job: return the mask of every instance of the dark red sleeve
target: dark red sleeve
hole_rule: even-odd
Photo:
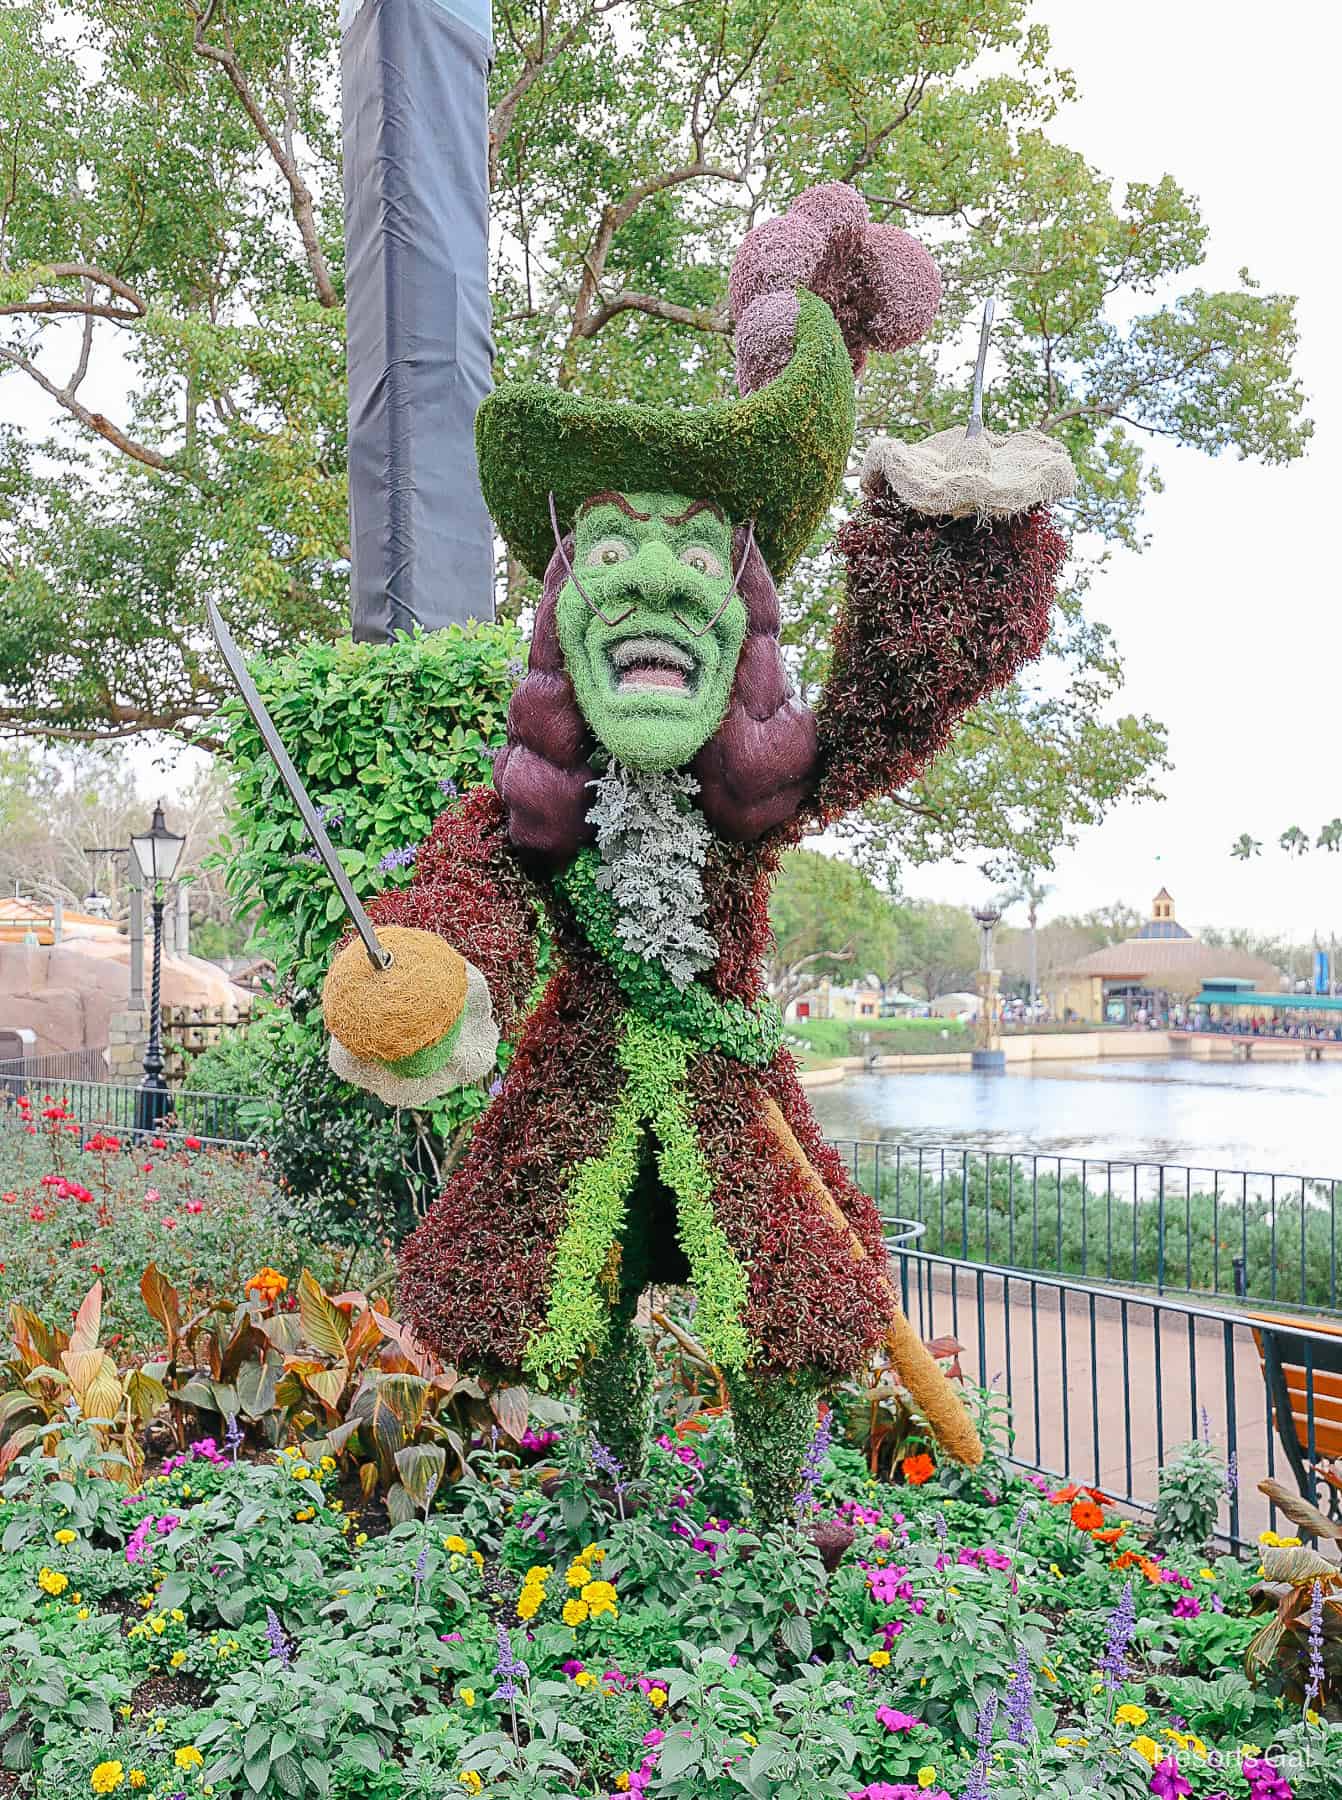
[[[532,882],[518,864],[508,840],[503,803],[493,789],[476,788],[440,816],[418,853],[411,885],[379,896],[368,908],[375,923],[417,927],[442,935],[485,976],[491,995],[495,1020],[502,1035],[508,1036],[518,1022],[535,981],[539,898]]]
[[[887,494],[868,499],[838,534],[837,547],[847,566],[847,598],[834,631],[830,671],[817,712],[820,770],[816,807],[826,824],[871,799],[903,788],[945,746],[956,724],[971,707],[1041,652],[1047,633],[1050,604],[1067,548],[1043,506],[1003,520],[941,520],[911,511]]]

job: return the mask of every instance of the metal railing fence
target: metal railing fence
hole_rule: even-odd
[[[1192,1166],[847,1139],[833,1141],[856,1182],[875,1198],[882,1209],[925,1225],[924,1250],[958,1260],[1180,1293],[1281,1304],[1313,1311],[1337,1310],[1339,1303],[1339,1218],[1342,1184],[1338,1179]]]
[[[0,1123],[14,1122],[21,1114],[20,1099],[27,1101],[27,1116],[37,1125],[63,1123],[43,1118],[48,1109],[62,1109],[71,1125],[76,1127],[82,1144],[100,1135],[123,1137],[135,1132],[138,1086],[93,1078],[85,1079],[77,1072],[33,1072],[33,1062],[63,1062],[65,1058],[47,1058],[0,1063]],[[172,1090],[169,1111],[154,1126],[152,1135],[171,1139],[188,1136],[211,1147],[235,1149],[251,1148],[255,1141],[255,1120],[263,1104],[252,1097],[187,1090]],[[101,1057],[99,1052],[71,1053],[70,1062],[84,1055]]]
[[[1273,1402],[1259,1345],[1274,1336],[1272,1326],[1244,1315],[1165,1298],[1113,1292],[1097,1285],[991,1265],[966,1265],[912,1246],[893,1250],[901,1278],[905,1309],[924,1338],[948,1333],[962,1342],[964,1375],[1007,1397],[1014,1425],[1013,1460],[1062,1480],[1089,1483],[1117,1502],[1150,1511],[1168,1452],[1194,1437],[1209,1437],[1225,1453],[1231,1474],[1219,1516],[1222,1536],[1243,1546],[1277,1523],[1277,1511],[1257,1489],[1268,1476],[1322,1504],[1315,1467],[1324,1430],[1316,1400],[1336,1376],[1342,1340],[1303,1321],[1289,1329],[1289,1343],[1305,1374],[1294,1420]],[[1298,1447],[1288,1460],[1284,1440]]]

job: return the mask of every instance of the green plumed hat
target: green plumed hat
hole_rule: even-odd
[[[572,530],[579,507],[598,492],[672,492],[717,503],[734,524],[754,519],[756,543],[776,580],[786,575],[804,552],[839,489],[853,437],[855,418],[853,366],[838,325],[825,301],[800,289],[793,354],[774,379],[742,398],[687,410],[585,398],[541,382],[502,383],[479,407],[476,430],[479,469],[486,504],[511,553],[537,577],[543,576],[555,548],[548,501],[553,491],[560,531]]]

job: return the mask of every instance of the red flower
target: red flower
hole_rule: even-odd
[[[188,1150],[198,1150],[202,1148],[202,1144],[199,1138],[192,1136],[186,1136],[183,1141],[185,1146]]]
[[[167,1140],[161,1137],[155,1137],[150,1140],[150,1147],[157,1150],[163,1150],[168,1148],[168,1144]]]
[[[936,1466],[931,1456],[923,1451],[903,1458],[901,1469],[907,1483],[911,1485],[922,1485],[935,1475]]]
[[[29,1216],[30,1220],[34,1222],[43,1222],[48,1216],[44,1209],[37,1203],[30,1209]]]
[[[190,1200],[185,1203],[184,1209],[188,1214],[195,1215],[200,1215],[203,1211],[203,1203],[197,1200]]]
[[[164,1217],[161,1222],[164,1229],[169,1230],[177,1229],[177,1221],[173,1218],[169,1217]]]
[[[81,1250],[87,1247],[87,1242],[83,1240],[71,1240],[70,1247],[71,1251]]]

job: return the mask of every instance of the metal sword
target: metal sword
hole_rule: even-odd
[[[336,886],[374,968],[381,971],[390,966],[393,957],[377,940],[375,929],[355,891],[311,799],[248,672],[239,649],[213,598],[206,598],[208,620],[220,652],[286,788],[297,807],[317,853]]]

